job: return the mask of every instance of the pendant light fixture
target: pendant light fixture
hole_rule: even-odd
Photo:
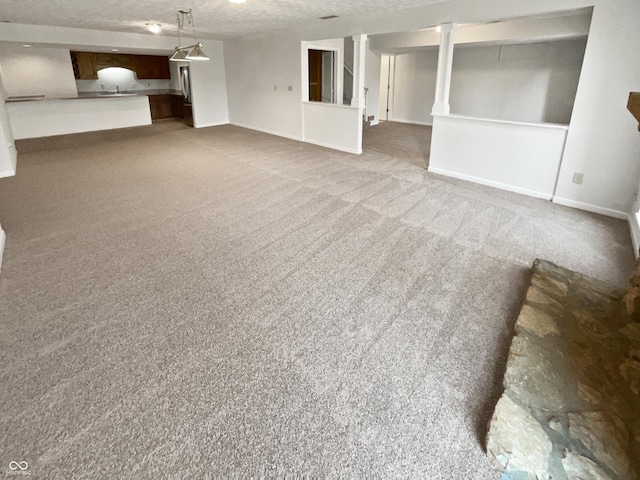
[[[209,57],[202,51],[203,44],[198,41],[193,18],[192,9],[187,10],[179,10],[177,15],[178,33],[178,38],[179,42],[177,47],[175,47],[175,53],[171,56],[169,60],[174,61],[186,61],[197,60],[195,61],[209,60]],[[184,29],[185,21],[192,25],[195,44],[187,46],[181,46],[181,31]],[[187,53],[191,48],[191,52]]]

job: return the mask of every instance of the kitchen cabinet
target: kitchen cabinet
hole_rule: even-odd
[[[176,117],[174,107],[175,101],[171,98],[177,95],[165,94],[158,94],[156,95],[149,95],[149,100],[151,116],[152,120]]]
[[[136,73],[138,79],[170,79],[170,70],[168,56],[134,55],[110,53],[71,52],[72,64],[74,68],[74,74],[76,79],[98,79],[97,72],[102,69],[113,67],[120,67],[132,70]]]
[[[74,75],[76,79],[88,79],[93,80],[98,79],[97,70],[94,58],[94,54],[86,52],[71,52],[73,71],[74,69]]]

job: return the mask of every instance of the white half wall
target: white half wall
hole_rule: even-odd
[[[395,69],[390,72],[394,79],[391,91],[393,98],[389,114],[389,120],[393,121],[426,125],[431,125],[433,121],[431,113],[435,98],[436,79],[438,60],[438,49],[430,49],[395,55]]]
[[[6,95],[3,86],[3,74],[1,64],[0,66],[0,178],[15,175],[17,164],[17,151],[15,147],[14,137],[5,101]]]
[[[193,117],[195,128],[207,127],[229,123],[229,113],[227,95],[227,86],[225,68],[225,63],[223,43],[219,41],[212,41],[208,40],[203,48],[210,59],[209,61],[193,61],[189,63],[191,80]]]
[[[2,67],[4,88],[8,97],[21,96],[42,95],[48,98],[56,98],[77,97],[77,90],[69,50],[62,48],[49,48],[35,47],[29,48],[11,45],[0,45],[0,63]]]
[[[148,96],[124,96],[120,97],[37,100],[33,101],[7,102],[7,107],[13,133],[16,140],[86,132],[139,126],[151,124],[149,101]]]
[[[362,109],[355,107],[318,102],[303,102],[304,141],[318,145],[343,151],[358,154],[362,153]]]
[[[2,229],[1,225],[0,224],[0,273],[2,269],[2,266],[3,254],[6,238],[5,232]]]
[[[564,148],[567,131],[565,126],[539,125],[513,122],[495,121],[450,115],[434,115],[434,120],[430,159],[428,170],[434,172],[507,190],[549,200],[553,197],[558,172]]]
[[[452,113],[475,117],[538,123],[543,122],[569,124],[573,107],[586,45],[586,39],[568,40],[516,45],[496,45],[456,46],[454,56],[450,103]]]

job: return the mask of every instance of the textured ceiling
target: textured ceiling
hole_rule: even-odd
[[[147,22],[160,23],[165,27],[164,33],[176,34],[176,14],[179,9],[193,9],[197,31],[200,36],[208,38],[227,38],[255,34],[275,30],[299,27],[310,22],[319,22],[318,17],[329,15],[347,16],[371,14],[438,3],[444,0],[248,0],[243,4],[233,4],[226,0],[210,0],[199,2],[188,0],[140,0],[134,1],[114,0],[0,0],[0,21],[23,24],[30,24],[142,33]]]

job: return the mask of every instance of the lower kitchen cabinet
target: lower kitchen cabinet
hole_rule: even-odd
[[[151,115],[152,120],[170,118],[184,118],[184,100],[181,95],[165,94],[158,94],[154,95],[148,95],[149,99]]]

